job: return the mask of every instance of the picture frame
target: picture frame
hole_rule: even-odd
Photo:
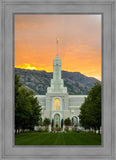
[[[116,147],[115,149],[116,141],[115,117],[116,112],[115,91],[116,91],[115,82],[115,58],[116,60],[115,53],[115,12],[116,6],[115,1],[98,0],[94,1],[83,0],[79,1],[54,0],[43,1],[45,0],[24,0],[2,0],[0,7],[1,14],[0,18],[2,23],[0,31],[1,50],[0,59],[1,68],[0,71],[0,86],[1,90],[0,94],[1,106],[0,136],[1,146],[1,159],[13,159],[17,160],[22,159],[60,159],[93,159],[116,160]],[[103,129],[102,136],[102,146],[14,146],[14,36],[13,32],[14,30],[13,19],[13,15],[17,13],[20,14],[31,14],[29,13],[38,14],[87,14],[102,14],[102,125]]]

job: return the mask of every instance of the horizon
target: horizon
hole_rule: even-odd
[[[14,30],[15,38],[15,67],[18,68],[50,72],[53,72],[53,60],[56,55],[56,37],[59,36],[59,57],[62,61],[62,70],[69,72],[79,72],[84,75],[88,77],[92,77],[97,79],[101,81],[101,23],[101,15],[95,15],[90,15],[15,15],[15,32]]]

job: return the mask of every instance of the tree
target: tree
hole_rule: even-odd
[[[101,122],[101,84],[97,83],[95,83],[95,86],[91,88],[91,89],[88,94],[88,96],[89,97],[85,98],[85,102],[82,105],[80,109],[80,114],[79,116],[80,120],[80,124],[84,127],[89,129],[92,128],[96,130],[96,129],[100,130]]]
[[[43,122],[44,125],[47,126],[50,124],[50,119],[49,118],[45,118]]]
[[[66,126],[70,126],[71,125],[71,121],[70,118],[66,118],[64,121],[64,123]]]
[[[31,91],[26,90],[20,82],[18,75],[15,75],[15,130],[19,130],[20,129],[24,130],[25,129],[29,129],[33,130],[35,125],[37,125],[39,120],[41,116],[41,105],[40,107],[38,100],[37,102],[37,98],[34,97],[34,93]]]
[[[54,127],[54,119],[52,119],[52,127]]]
[[[31,107],[31,111],[30,120],[28,121],[30,121],[29,125],[29,129],[32,130],[34,130],[34,126],[37,125],[39,125],[39,123],[41,120],[41,107],[38,102],[37,98],[34,97],[33,92],[32,93],[31,91],[30,95],[29,99],[30,97]]]
[[[29,126],[29,123],[30,117],[32,113],[31,107],[32,108],[29,97],[29,94],[25,88],[19,88],[19,94],[16,101],[17,103],[17,105],[15,107],[15,128],[18,129],[23,129],[23,130],[27,128],[28,130]]]
[[[63,128],[63,118],[61,121],[61,128]]]

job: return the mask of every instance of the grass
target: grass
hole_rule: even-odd
[[[24,133],[16,134],[15,137],[15,145],[101,145],[101,135],[96,134],[92,133],[81,132],[77,133],[47,133],[31,132],[27,132],[29,133]]]

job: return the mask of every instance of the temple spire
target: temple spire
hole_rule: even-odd
[[[59,40],[57,36],[56,40],[57,46],[57,51],[56,58],[59,58],[58,53],[58,42]]]

